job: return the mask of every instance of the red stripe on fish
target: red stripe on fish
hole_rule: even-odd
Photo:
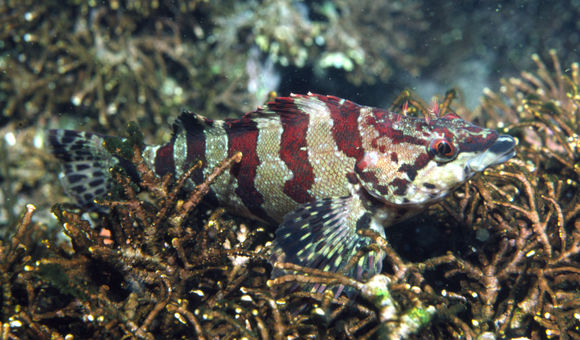
[[[193,173],[191,178],[197,185],[204,181],[203,170],[206,166],[207,162],[205,150],[206,150],[205,126],[199,117],[192,113],[183,113],[180,117],[180,121],[183,127],[183,131],[178,131],[175,133],[185,133],[186,135],[187,154],[185,160],[185,164],[193,165],[198,161],[202,161],[202,166]],[[208,121],[208,125],[212,124]]]
[[[330,100],[327,104],[330,110],[331,117],[334,122],[332,129],[334,139],[339,150],[345,153],[347,156],[356,158],[357,161],[363,157],[364,151],[362,147],[362,139],[359,131],[358,120],[361,107],[358,105],[350,101],[331,96],[327,96]]]
[[[155,171],[160,177],[168,173],[175,175],[175,168],[173,151],[174,139],[169,143],[159,148],[157,151],[155,159]]]
[[[231,168],[230,172],[237,180],[237,186],[235,192],[252,214],[266,221],[273,221],[270,216],[266,213],[262,207],[264,201],[264,197],[255,187],[254,182],[256,179],[256,170],[260,163],[256,150],[257,141],[259,132],[257,128],[257,123],[248,116],[238,120],[226,120],[224,124],[224,129],[228,137],[228,157],[232,156],[237,152],[242,152],[242,160]]]
[[[293,174],[293,178],[287,181],[284,186],[284,192],[298,203],[305,203],[312,200],[309,190],[312,186],[314,182],[314,173],[308,157],[306,137],[309,123],[309,116],[301,113],[293,115],[284,114],[280,117],[283,129],[281,138],[280,157],[287,165]],[[289,100],[283,103],[290,105],[295,105]]]

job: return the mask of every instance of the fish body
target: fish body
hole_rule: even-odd
[[[378,250],[370,250],[345,272],[350,259],[362,248],[370,245],[372,241],[357,232],[368,228],[384,236],[384,228],[418,212],[441,199],[476,173],[490,166],[501,163],[514,156],[515,141],[511,136],[474,125],[452,114],[424,119],[357,104],[337,97],[309,94],[278,98],[239,119],[211,120],[192,113],[183,113],[175,123],[173,136],[166,145],[145,146],[142,157],[159,176],[169,173],[178,177],[200,159],[204,165],[195,171],[191,179],[197,185],[224,159],[242,151],[242,160],[217,178],[205,200],[227,208],[231,212],[278,226],[273,244],[272,261],[283,261],[334,272],[340,271],[356,279],[366,279],[380,271],[385,254]],[[102,135],[66,130],[50,130],[49,142],[55,155],[65,164],[63,182],[67,191],[82,205],[94,206],[94,199],[110,190],[111,178],[107,169],[120,162],[104,148]]]

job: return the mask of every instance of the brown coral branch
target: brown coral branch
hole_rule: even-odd
[[[189,178],[193,175],[194,171],[200,168],[202,164],[200,160],[186,171],[180,177],[177,181],[173,189],[169,193],[165,199],[165,203],[158,212],[154,221],[152,224],[152,228],[156,228],[160,225],[161,221],[165,219],[168,213],[173,207],[173,205],[176,200],[178,195]]]
[[[148,329],[152,322],[163,309],[167,306],[171,299],[172,295],[172,288],[170,282],[166,276],[162,275],[160,279],[164,286],[165,286],[166,296],[163,300],[159,301],[150,312],[142,324],[135,333],[139,337],[145,338],[149,335],[150,338],[154,338],[152,334],[148,334]]]
[[[205,340],[206,339],[204,330],[201,324],[197,318],[193,313],[186,309],[186,306],[185,306],[171,303],[167,305],[167,309],[170,313],[174,313],[176,318],[180,319],[180,316],[185,316],[186,320],[194,326],[196,333],[196,337],[201,340]]]
[[[274,325],[273,327],[275,340],[282,340],[287,332],[284,328],[284,323],[281,312],[275,299],[267,294],[266,292],[258,289],[246,288],[245,287],[240,290],[265,301],[268,305],[274,321]],[[270,338],[267,334],[267,329],[262,329],[260,326],[261,336],[264,339]]]
[[[268,286],[274,286],[284,284],[290,282],[295,282],[309,284],[320,284],[328,286],[335,285],[344,285],[359,289],[363,289],[363,285],[360,282],[340,274],[325,271],[313,268],[305,267],[291,263],[275,262],[273,267],[289,271],[303,272],[305,275],[299,275],[289,274],[268,280]]]
[[[523,208],[515,204],[502,201],[495,201],[494,203],[508,208],[517,211],[529,220],[536,235],[542,244],[547,256],[551,258],[552,252],[552,248],[546,229],[549,218],[549,216],[542,221],[539,214],[535,199],[536,195],[533,186],[523,173],[511,173],[506,171],[502,171],[497,175],[501,176],[513,178],[523,185],[528,198],[527,203],[527,207]]]
[[[195,191],[181,207],[180,212],[183,215],[187,215],[199,202],[204,195],[210,190],[210,186],[220,174],[235,163],[239,163],[242,158],[242,152],[236,152],[233,156],[221,162],[206,179],[201,185],[197,186]]]

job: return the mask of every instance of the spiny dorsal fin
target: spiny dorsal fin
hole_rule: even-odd
[[[198,114],[188,111],[183,111],[175,121],[173,125],[173,132],[174,136],[182,130],[187,131],[185,132],[194,134],[198,133],[202,133],[205,129],[209,128],[214,125],[214,120],[210,119]]]
[[[251,117],[285,116],[288,118],[298,115],[307,115],[311,116],[322,115],[326,116],[328,110],[340,110],[340,107],[345,106],[349,108],[355,107],[359,108],[360,106],[350,101],[333,96],[308,93],[307,95],[299,94],[292,94],[288,97],[277,97],[272,101],[267,103],[266,107],[261,107],[254,112],[250,113]]]

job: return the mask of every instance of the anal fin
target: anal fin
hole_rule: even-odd
[[[285,216],[282,223],[276,232],[271,262],[287,262],[331,272],[338,272],[358,280],[366,280],[382,270],[382,261],[385,255],[382,251],[370,250],[361,257],[358,262],[346,270],[348,264],[358,251],[372,243],[371,239],[358,234],[356,230],[370,228],[384,237],[384,228],[373,221],[371,212],[364,208],[360,198],[355,196],[317,200],[303,205]],[[276,277],[286,273],[280,269],[274,269],[272,276]],[[326,286],[314,286],[313,290],[320,292],[325,290]],[[343,288],[340,287],[336,291],[338,295]]]

